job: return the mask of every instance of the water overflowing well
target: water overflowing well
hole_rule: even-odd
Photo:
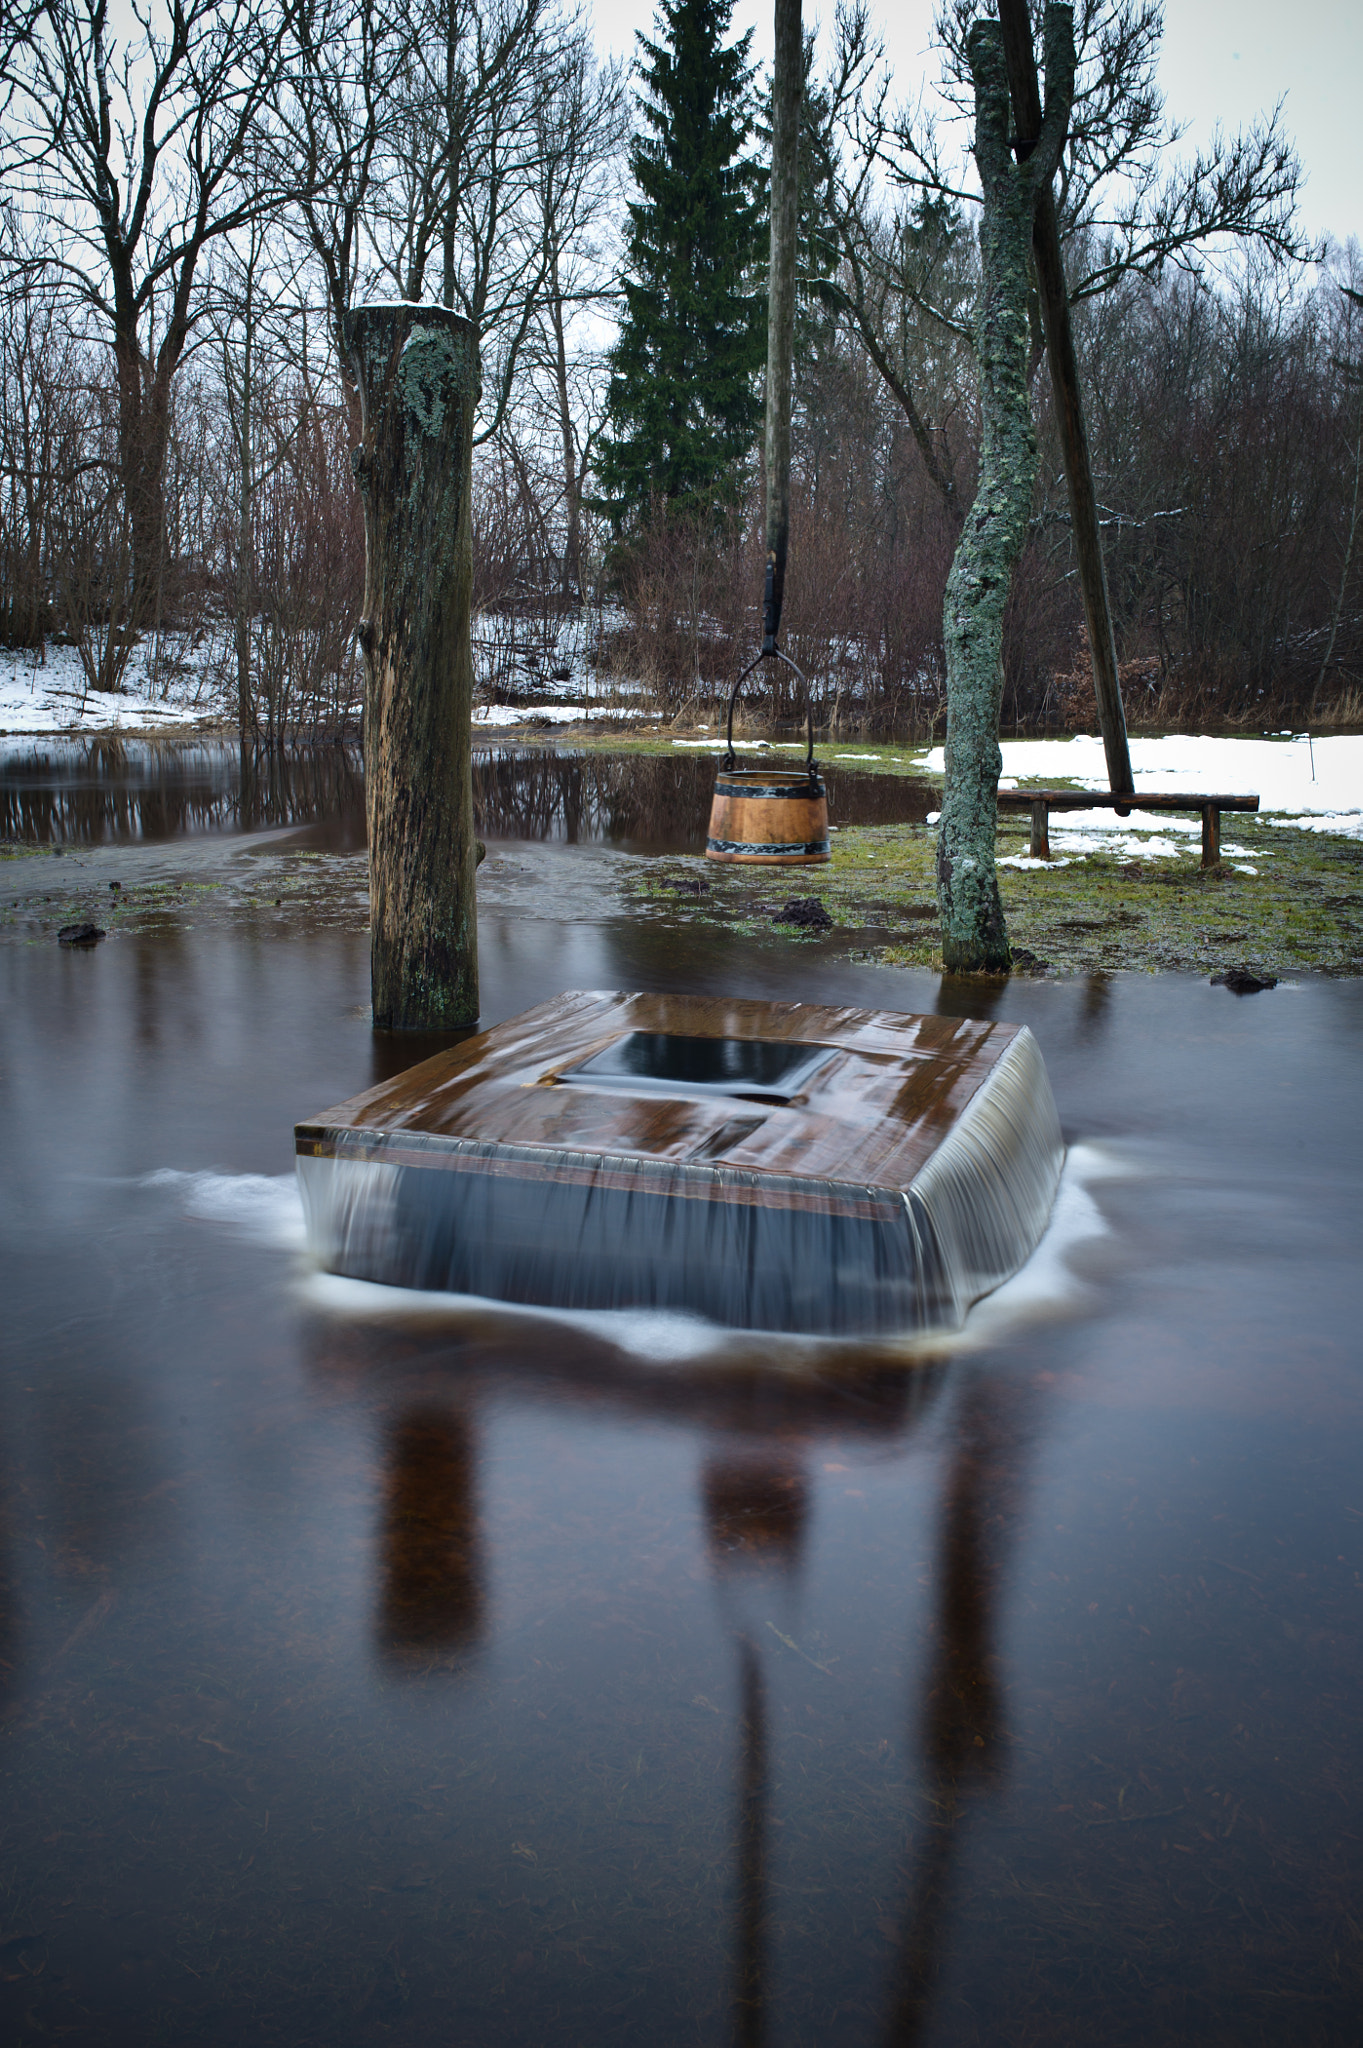
[[[802,1004],[573,993],[549,1002],[297,1127],[298,1168],[313,1249],[328,1269],[348,1277],[568,1309],[654,1308],[696,1312],[732,1327],[829,1334],[888,1334],[957,1327],[972,1303],[1022,1266],[1046,1228],[1064,1149],[1044,1063],[1025,1026]]]

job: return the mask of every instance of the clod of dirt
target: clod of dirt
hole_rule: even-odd
[[[1247,968],[1233,968],[1211,976],[1211,986],[1225,986],[1238,996],[1246,995],[1273,988],[1277,985],[1278,977],[1270,974],[1261,976]]]
[[[820,899],[812,898],[793,898],[771,912],[774,922],[791,924],[806,929],[831,929],[834,923]]]
[[[57,934],[59,945],[75,947],[91,947],[106,936],[104,930],[89,922],[71,924],[60,928]]]

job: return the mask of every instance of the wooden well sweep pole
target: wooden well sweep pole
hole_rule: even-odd
[[[775,49],[773,87],[768,349],[765,428],[766,528],[767,563],[763,623],[763,654],[774,653],[782,606],[788,542],[792,381],[798,218],[798,148],[803,76],[801,0],[775,0]]]
[[[360,393],[363,439],[353,461],[364,507],[366,546],[364,610],[359,632],[366,677],[364,732],[371,919],[371,972],[374,1029],[444,1030],[472,1025],[478,1016],[474,827],[471,782],[471,447],[479,384],[478,336],[472,323],[442,307],[396,304],[355,307],[346,317],[344,339]]]
[[[1130,793],[1134,788],[1118,674],[1114,633],[1101,546],[1100,529],[1053,194],[1049,181],[1039,196],[1032,236],[1034,266],[1068,484],[1073,532],[1110,787],[1114,794]],[[1020,156],[1029,155],[1043,122],[1027,0],[997,0]]]

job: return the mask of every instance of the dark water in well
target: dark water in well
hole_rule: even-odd
[[[1321,980],[1247,999],[1172,977],[1010,984],[996,1008],[1037,1031],[1066,1126],[1106,1232],[1075,1252],[1086,1292],[928,1365],[851,1351],[821,1377],[669,1357],[666,1329],[622,1333],[487,1317],[373,1319],[301,1271],[288,1239],[292,1123],[395,1069],[407,1049],[370,1038],[364,933],[314,915],[301,895],[286,914],[121,931],[85,955],[15,938],[0,946],[0,1257],[0,2041],[423,2044],[1351,2043],[1358,2038],[1363,1371],[1358,1337],[1363,987]],[[483,922],[486,1021],[572,986],[659,988],[970,1009],[979,998],[927,976],[853,966],[817,944],[544,914]]]
[[[365,842],[363,767],[358,746],[325,745],[253,752],[224,741],[173,743],[103,736],[86,740],[0,741],[0,841],[69,846],[163,842],[185,836],[293,825],[309,830],[311,844],[331,852],[362,848]],[[484,743],[475,752],[473,774],[478,830],[485,839],[607,844],[644,852],[703,851],[715,767],[713,755],[697,750],[661,756],[613,755]],[[936,801],[933,785],[903,777],[872,776],[825,767],[832,817],[843,824],[868,825],[921,821]]]

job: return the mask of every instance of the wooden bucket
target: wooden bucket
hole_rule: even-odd
[[[827,862],[830,857],[826,789],[816,770],[805,768],[783,770],[774,764],[750,767],[723,767],[716,779],[706,850],[708,859],[751,864],[803,865]]]
[[[811,865],[830,860],[827,796],[813,755],[813,723],[807,683],[796,665],[770,643],[738,679],[729,699],[726,752],[716,779],[706,847],[707,858],[736,863],[775,865]],[[735,703],[744,682],[762,660],[775,658],[791,669],[806,686],[808,754],[803,767],[786,769],[772,762],[740,767],[734,753],[732,732]]]

